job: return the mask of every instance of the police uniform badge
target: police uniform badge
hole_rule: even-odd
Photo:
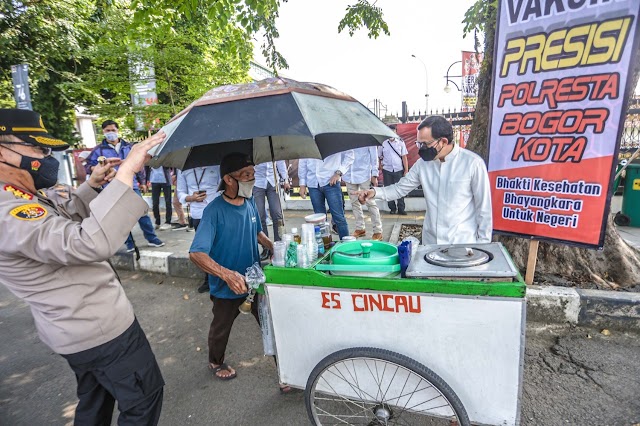
[[[18,219],[22,220],[31,221],[43,219],[48,213],[46,209],[40,205],[35,203],[31,204],[28,204],[17,207],[10,211],[10,215]]]
[[[31,194],[23,190],[14,187],[10,185],[5,185],[3,189],[7,192],[8,192],[12,193],[15,197],[20,198],[22,198],[28,200],[32,200],[34,196]]]

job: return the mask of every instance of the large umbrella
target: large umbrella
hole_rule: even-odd
[[[359,147],[378,145],[395,134],[370,111],[353,98],[326,85],[313,83],[304,83],[282,78],[270,78],[253,83],[221,86],[211,90],[173,118],[163,129],[167,134],[166,141],[155,150],[151,165],[188,169],[196,167],[219,164],[224,155],[231,152],[243,152],[250,155],[256,164],[269,161],[309,158],[323,159],[332,154]]]

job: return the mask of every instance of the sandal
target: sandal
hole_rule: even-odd
[[[237,377],[237,376],[236,372],[231,373],[231,369],[230,368],[226,363],[223,363],[218,366],[214,367],[210,364],[209,363],[209,367],[212,371],[215,377],[221,380],[225,381],[233,379]],[[232,374],[230,374],[226,376],[223,376],[216,374],[221,371],[226,371]]]

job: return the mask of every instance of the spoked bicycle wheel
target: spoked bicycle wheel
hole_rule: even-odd
[[[411,426],[418,425],[441,426],[470,426],[469,419],[463,405],[455,393],[441,378],[428,368],[412,359],[400,354],[383,349],[362,347],[341,350],[326,357],[314,368],[307,382],[305,392],[305,402],[309,418],[314,425],[356,425],[373,426],[388,425]]]

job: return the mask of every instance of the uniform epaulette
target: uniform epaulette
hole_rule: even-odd
[[[10,185],[5,185],[3,189],[7,192],[9,192],[13,194],[16,198],[20,198],[28,200],[32,200],[34,197],[33,195],[23,190],[19,189],[16,188]]]

